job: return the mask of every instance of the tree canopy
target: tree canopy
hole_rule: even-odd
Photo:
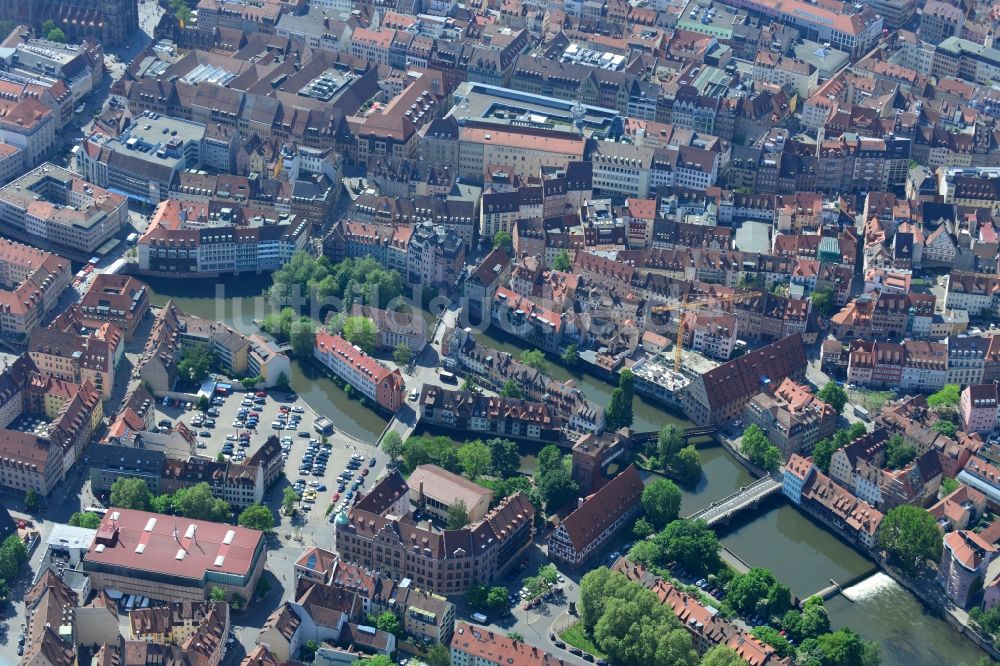
[[[68,523],[69,525],[91,529],[96,529],[99,527],[101,520],[101,516],[95,513],[89,512],[74,512],[70,517]]]
[[[679,514],[682,496],[680,490],[675,483],[666,479],[657,479],[646,485],[642,493],[642,503],[646,518],[655,528],[660,529],[678,518]]]
[[[265,532],[269,532],[274,528],[275,522],[273,513],[269,507],[259,504],[255,504],[248,507],[241,512],[238,521],[241,526]]]
[[[501,230],[495,233],[493,239],[493,248],[501,248],[509,254],[512,253],[513,249],[512,237],[509,232]]]
[[[959,404],[960,396],[960,386],[957,384],[946,384],[938,391],[930,395],[927,399],[928,405],[932,407],[953,407]]]
[[[898,434],[894,434],[890,438],[886,447],[886,465],[889,469],[896,470],[903,468],[911,462],[917,457],[917,453],[916,449],[913,445],[906,443],[902,436]]]
[[[217,365],[217,359],[215,353],[206,345],[193,345],[183,347],[178,361],[177,368],[179,375],[193,383],[199,383],[204,380]]]
[[[208,483],[202,482],[193,486],[180,489],[173,494],[173,505],[176,511],[184,517],[217,522],[224,522],[228,520],[231,510],[228,503],[223,500],[215,498]]]
[[[548,373],[549,369],[548,361],[546,359],[544,353],[539,350],[533,349],[522,351],[520,355],[520,362],[543,373]]]
[[[696,666],[699,658],[692,646],[690,635],[681,626],[674,613],[661,603],[655,594],[617,573],[602,567],[587,573],[580,582],[580,614],[586,632],[591,635],[596,645],[608,655],[609,661],[626,666],[642,666],[659,663],[675,666]]]
[[[111,506],[128,509],[149,511],[152,495],[145,481],[137,478],[119,477],[112,484],[110,496],[110,502]]]
[[[291,260],[273,273],[270,294],[278,306],[310,304],[315,297],[317,304],[334,303],[338,298],[344,301],[338,311],[349,312],[351,302],[356,301],[385,309],[390,302],[403,294],[404,284],[402,277],[397,271],[385,268],[373,258],[349,258],[334,264],[325,256],[313,257],[307,252],[301,251],[294,254]],[[296,314],[304,313],[300,309]]]
[[[401,367],[408,367],[414,358],[414,353],[410,346],[405,343],[401,342],[393,349],[393,359],[396,364]]]
[[[464,501],[460,499],[448,507],[447,514],[448,516],[446,524],[446,529],[451,530],[457,530],[466,526],[469,522],[469,517],[466,505]]]
[[[746,663],[735,650],[725,645],[717,645],[710,649],[703,655],[700,666],[745,666]]]
[[[631,427],[634,421],[633,402],[633,385],[634,377],[631,370],[625,369],[620,372],[618,387],[613,390],[608,406],[605,411],[605,428],[609,431],[615,431],[623,427]]]
[[[377,331],[373,322],[369,319],[364,317],[358,316],[345,319],[341,333],[342,337],[353,345],[357,346],[367,353],[372,353],[375,349],[377,338]]]
[[[722,565],[719,555],[720,546],[717,535],[704,521],[684,519],[680,519],[672,522],[650,539],[643,540],[635,544],[629,554],[630,558],[650,566],[662,567],[673,563],[683,568],[693,575],[704,576],[717,572]]]
[[[467,443],[460,447],[457,452],[460,466],[465,476],[474,481],[491,470],[492,466],[492,457],[490,448],[480,440]]]
[[[789,588],[778,580],[770,570],[754,567],[745,573],[736,575],[727,586],[727,601],[735,609],[744,614],[756,614],[770,617],[783,615],[791,606],[791,597]]]
[[[572,262],[568,253],[566,250],[561,250],[553,258],[552,268],[557,271],[564,272],[569,272],[572,268]]]
[[[778,469],[782,460],[780,450],[769,441],[763,431],[755,424],[751,424],[744,432],[741,442],[740,450],[751,462],[765,470],[772,471]]]
[[[381,447],[388,457],[393,461],[397,461],[403,452],[403,443],[401,435],[395,431],[389,431],[381,441]]]
[[[555,445],[550,444],[544,447],[538,454],[538,472],[536,476],[541,497],[544,502],[546,510],[549,514],[573,498],[578,493],[578,484],[573,479],[570,471],[564,462],[564,456]]]
[[[942,536],[933,515],[920,507],[908,505],[901,505],[890,510],[883,519],[879,531],[879,544],[885,550],[909,573],[915,573],[927,559],[939,561],[942,548]]]
[[[837,383],[830,381],[822,388],[817,395],[819,399],[831,405],[838,414],[842,413],[844,408],[848,401],[848,397],[847,392]]]

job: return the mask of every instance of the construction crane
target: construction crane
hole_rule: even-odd
[[[660,313],[676,311],[683,311],[679,317],[674,350],[674,372],[681,372],[682,362],[682,348],[684,333],[684,312],[723,302],[735,302],[743,298],[753,296],[759,293],[750,291],[709,297],[705,300],[687,302],[671,305],[654,306],[650,313]]]

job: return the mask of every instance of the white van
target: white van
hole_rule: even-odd
[[[471,615],[471,619],[475,622],[479,624],[484,624],[487,622],[487,618],[484,614],[476,612]]]

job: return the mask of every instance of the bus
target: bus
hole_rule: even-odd
[[[107,509],[100,507],[89,507],[84,510],[87,513],[94,513],[103,517],[107,514]]]
[[[439,374],[441,381],[446,383],[455,384],[457,383],[457,379],[455,375],[451,372],[447,371],[441,371]]]

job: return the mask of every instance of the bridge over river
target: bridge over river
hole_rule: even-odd
[[[708,507],[688,516],[691,519],[703,520],[710,526],[726,522],[734,515],[745,509],[754,507],[763,500],[780,491],[782,484],[775,476],[769,475],[763,477],[725,498],[721,500],[714,502]]]

